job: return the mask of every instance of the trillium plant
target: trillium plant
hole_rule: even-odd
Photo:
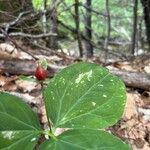
[[[48,86],[43,89],[43,97],[50,129],[45,130],[40,126],[40,122],[35,112],[20,98],[5,92],[0,92],[0,150],[32,150],[36,149],[41,150],[111,150],[131,150],[130,146],[113,135],[105,131],[104,129],[115,124],[121,117],[123,113],[126,100],[126,91],[123,82],[117,77],[113,75],[105,68],[99,66],[99,65],[91,63],[81,62],[69,66],[58,73],[54,78],[50,79]],[[55,135],[57,128],[61,128],[65,131],[59,135]],[[45,136],[45,142],[38,142],[41,136]]]

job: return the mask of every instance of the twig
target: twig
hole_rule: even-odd
[[[31,11],[25,11],[27,12],[23,12],[19,14],[17,18],[13,21],[9,23],[8,22],[5,26],[7,27],[5,27],[5,31],[7,34],[10,27],[11,26],[15,25],[20,19],[21,17],[27,14],[31,13]]]
[[[8,37],[11,42],[15,45],[15,47],[19,48],[20,50],[28,54],[33,57],[34,60],[38,60],[38,58],[36,57],[31,53],[26,50],[20,46],[13,40],[9,37]]]
[[[57,36],[57,34],[49,32],[50,33],[43,33],[35,35],[36,34],[28,34],[21,32],[13,32],[15,33],[11,33],[7,34],[7,36],[12,37],[17,37],[18,36],[32,38],[41,38],[51,36]],[[4,34],[0,34],[1,39],[2,38],[5,38],[6,36],[6,34],[2,33]]]
[[[9,37],[9,34],[8,36],[6,32],[5,34],[5,31],[1,29],[1,30],[5,36],[5,38],[6,36],[8,40],[9,39],[15,46],[16,47],[20,49],[22,51],[28,54],[33,57],[34,60],[38,60],[39,59],[34,56],[34,55],[27,51],[16,43],[13,39]]]
[[[31,43],[30,41],[31,44],[37,47],[43,49],[41,50],[46,52],[46,54],[51,55],[56,55],[60,57],[62,57],[63,55],[63,57],[68,59],[75,60],[75,58],[67,55],[63,52],[58,52],[50,49],[50,48],[40,45],[36,43]]]
[[[101,13],[93,9],[88,7],[84,4],[79,3],[81,4],[80,5],[86,9],[87,9],[93,12],[98,15],[102,16],[107,17],[107,14]]]

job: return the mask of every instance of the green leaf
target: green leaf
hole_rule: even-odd
[[[48,140],[41,145],[40,150],[130,150],[130,147],[119,139],[108,133],[104,131],[94,130],[71,130],[63,133],[59,136],[57,141],[52,139]]]
[[[126,98],[126,94],[125,87],[122,81],[115,76],[109,73],[107,69],[99,66],[99,65],[91,63],[85,63],[84,62],[80,63],[74,64],[64,69],[53,78],[44,92],[44,98],[49,119],[52,123],[54,129],[58,127],[69,128],[102,128],[107,127],[116,123],[123,113]]]
[[[0,92],[0,149],[5,150],[33,150],[34,147],[37,141],[39,136],[41,133],[40,123],[39,123],[37,115],[33,112],[29,106],[20,98],[6,93]]]

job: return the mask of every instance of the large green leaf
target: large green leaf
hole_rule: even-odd
[[[0,149],[5,150],[33,150],[33,148],[35,145],[41,132],[40,124],[36,115],[26,103],[22,101],[23,100],[13,95],[8,94],[6,93],[0,92]]]
[[[41,145],[40,150],[130,150],[130,147],[119,139],[108,133],[103,131],[95,130],[71,130],[65,132],[58,137],[58,140],[54,140],[52,139],[48,140]]]
[[[74,64],[64,69],[53,78],[44,92],[44,97],[47,111],[49,119],[52,123],[54,128],[60,127],[67,128],[103,128],[112,125],[118,121],[122,115],[124,108],[126,97],[125,87],[122,81],[115,76],[109,73],[107,69],[95,64],[91,63],[85,63],[84,62],[80,63]]]

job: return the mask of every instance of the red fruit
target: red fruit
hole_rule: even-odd
[[[40,67],[37,67],[36,72],[35,70],[35,75],[38,81],[39,80],[45,80],[45,79],[47,76],[47,72],[44,68]]]

